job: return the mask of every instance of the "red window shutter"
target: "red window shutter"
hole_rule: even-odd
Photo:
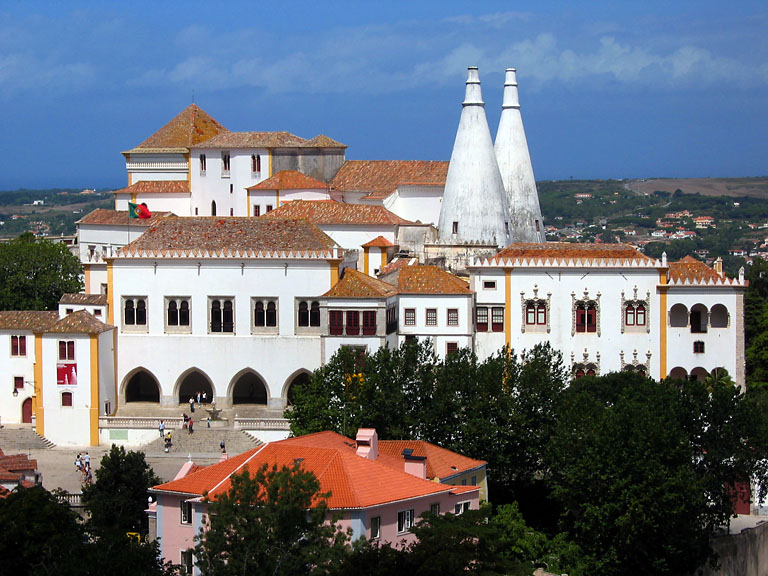
[[[346,335],[358,335],[360,331],[359,328],[359,311],[346,311]]]
[[[376,335],[376,323],[377,325],[376,317],[377,315],[375,311],[363,311],[363,335]]]
[[[343,334],[343,311],[329,311],[329,330],[331,335],[339,335]]]

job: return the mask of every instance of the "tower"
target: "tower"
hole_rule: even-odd
[[[439,241],[444,243],[461,244],[478,243],[506,246],[511,240],[508,204],[486,117],[477,67],[469,67],[466,90],[459,124],[448,169],[439,220]]]
[[[521,115],[515,69],[507,67],[506,72],[501,116],[495,142],[495,153],[502,178],[510,213],[511,232],[516,241],[527,242],[544,242],[545,238],[541,213],[535,180],[526,137]]]

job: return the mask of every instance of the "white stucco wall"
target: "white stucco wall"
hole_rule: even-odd
[[[391,195],[382,202],[385,207],[402,218],[413,222],[420,221],[420,223],[437,225],[439,221],[440,210],[442,202],[443,186],[401,186]]]
[[[19,424],[22,420],[22,405],[25,400],[32,397],[34,393],[33,382],[34,378],[35,350],[35,337],[30,331],[22,331],[2,330],[0,334],[0,374],[4,375],[0,384],[0,424]],[[22,335],[26,337],[26,356],[11,356],[11,335]],[[19,391],[18,396],[13,397],[14,383],[14,377],[23,377],[25,382],[24,388]]]

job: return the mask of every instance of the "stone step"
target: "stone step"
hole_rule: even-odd
[[[189,434],[187,430],[172,430],[172,445],[170,452],[195,455],[220,452],[220,441],[224,441],[227,452],[231,455],[238,454],[258,446],[263,443],[241,430],[236,430],[224,428],[211,428],[195,425],[193,434]],[[155,454],[164,453],[164,441],[159,437],[141,448],[142,451],[148,454]]]
[[[46,438],[38,434],[31,426],[15,425],[10,426],[4,425],[0,430],[0,448],[6,453],[12,453],[15,451],[51,449],[56,445]]]

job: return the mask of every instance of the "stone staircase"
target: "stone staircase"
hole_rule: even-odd
[[[28,426],[12,425],[4,425],[0,430],[0,448],[7,454],[22,451],[48,449],[55,447],[52,442],[36,433],[34,429]]]
[[[243,431],[226,428],[207,428],[204,423],[201,425],[195,424],[193,433],[189,434],[187,430],[179,429],[171,430],[173,444],[170,450],[171,453],[177,453],[195,455],[220,453],[220,442],[224,440],[227,452],[231,455],[238,454],[261,445],[261,441],[254,438]],[[140,448],[147,454],[159,454],[164,453],[164,442],[159,437],[158,432],[158,438]]]

